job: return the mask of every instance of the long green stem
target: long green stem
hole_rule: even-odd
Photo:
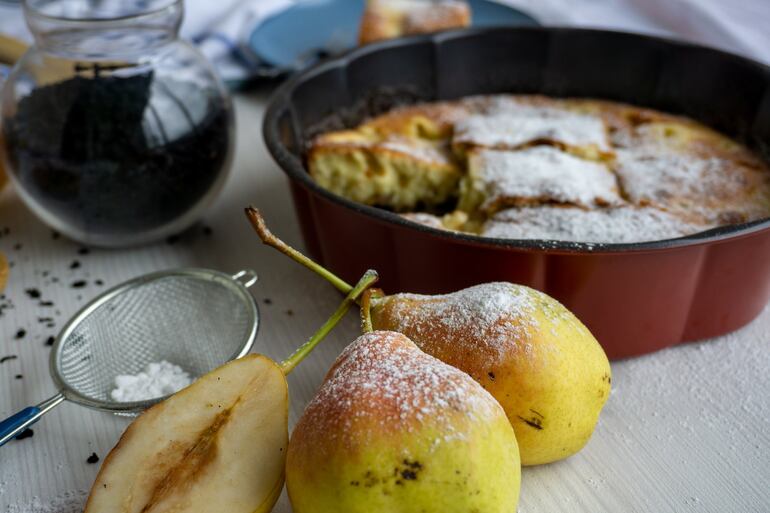
[[[263,217],[258,209],[248,206],[245,210],[247,217],[260,238],[265,244],[274,248],[323,277],[342,293],[349,294],[353,288],[352,286],[331,272],[287,244],[274,235],[267,227]]]
[[[282,370],[286,376],[297,366],[340,321],[362,293],[378,280],[377,271],[369,270],[363,276],[356,285],[349,292],[341,304],[333,314],[310,339],[301,346],[290,356],[280,364]]]

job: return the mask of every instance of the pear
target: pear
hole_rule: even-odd
[[[250,355],[216,369],[165,401],[149,409],[130,425],[105,461],[93,485],[85,513],[102,513],[209,512],[214,504],[219,511],[251,513],[270,511],[283,487],[284,460],[288,439],[288,391],[283,371],[278,364],[262,355]]]
[[[205,513],[213,511],[232,513],[263,513],[272,509],[283,488],[288,436],[288,389],[285,375],[295,368],[342,318],[358,296],[377,279],[376,273],[368,271],[328,321],[288,359],[279,364],[262,355],[249,355],[226,364],[203,376],[188,387],[144,412],[128,428],[105,460],[95,480],[84,513]]]
[[[374,329],[398,331],[408,336],[424,351],[472,376],[501,403],[516,433],[523,465],[536,465],[560,460],[578,452],[590,439],[610,391],[611,373],[609,362],[602,348],[587,328],[568,310],[556,300],[530,288],[509,283],[498,282],[479,285],[450,294],[435,296],[400,294],[371,298],[371,324]],[[262,240],[319,274],[344,293],[350,290],[350,285],[284,243],[270,232],[256,209],[249,208],[246,213]]]
[[[532,465],[552,462],[576,453],[587,443],[597,423],[600,412],[609,396],[611,375],[608,359],[601,347],[589,331],[572,313],[551,297],[530,288],[497,281],[472,287],[451,294],[436,296],[398,294],[374,300],[371,312],[373,328],[398,331],[408,336],[424,351],[469,374],[499,401],[515,430],[521,453],[522,465]]]
[[[379,331],[364,334],[344,350],[327,375],[317,394],[308,405],[292,434],[287,455],[286,478],[288,493],[295,513],[362,513],[459,512],[512,513],[516,511],[520,485],[520,461],[515,435],[501,407],[494,398],[466,374],[423,352],[403,334]]]

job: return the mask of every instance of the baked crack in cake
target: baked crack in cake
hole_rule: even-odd
[[[615,102],[587,99],[558,99],[535,95],[491,95],[469,97],[454,101],[419,104],[396,109],[366,121],[354,129],[324,134],[311,142],[308,158],[309,173],[320,185],[348,199],[402,213],[408,220],[435,228],[506,239],[537,239],[601,243],[624,243],[677,238],[727,224],[741,223],[770,217],[770,168],[745,146],[691,119]]]

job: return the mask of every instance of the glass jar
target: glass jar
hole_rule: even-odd
[[[177,35],[183,14],[182,0],[25,0],[25,17],[36,41],[13,68],[2,91],[2,138],[9,175],[23,201],[45,222],[62,233],[83,243],[113,247],[146,243],[179,232],[197,220],[222,186],[230,163],[233,144],[233,112],[227,92],[204,57]]]

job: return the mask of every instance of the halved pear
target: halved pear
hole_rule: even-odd
[[[188,387],[143,413],[128,428],[106,459],[93,485],[84,513],[207,513],[214,511],[233,513],[255,513],[271,511],[283,488],[285,455],[288,442],[288,389],[284,373],[280,366],[266,356],[250,355],[229,363],[205,375]]]

